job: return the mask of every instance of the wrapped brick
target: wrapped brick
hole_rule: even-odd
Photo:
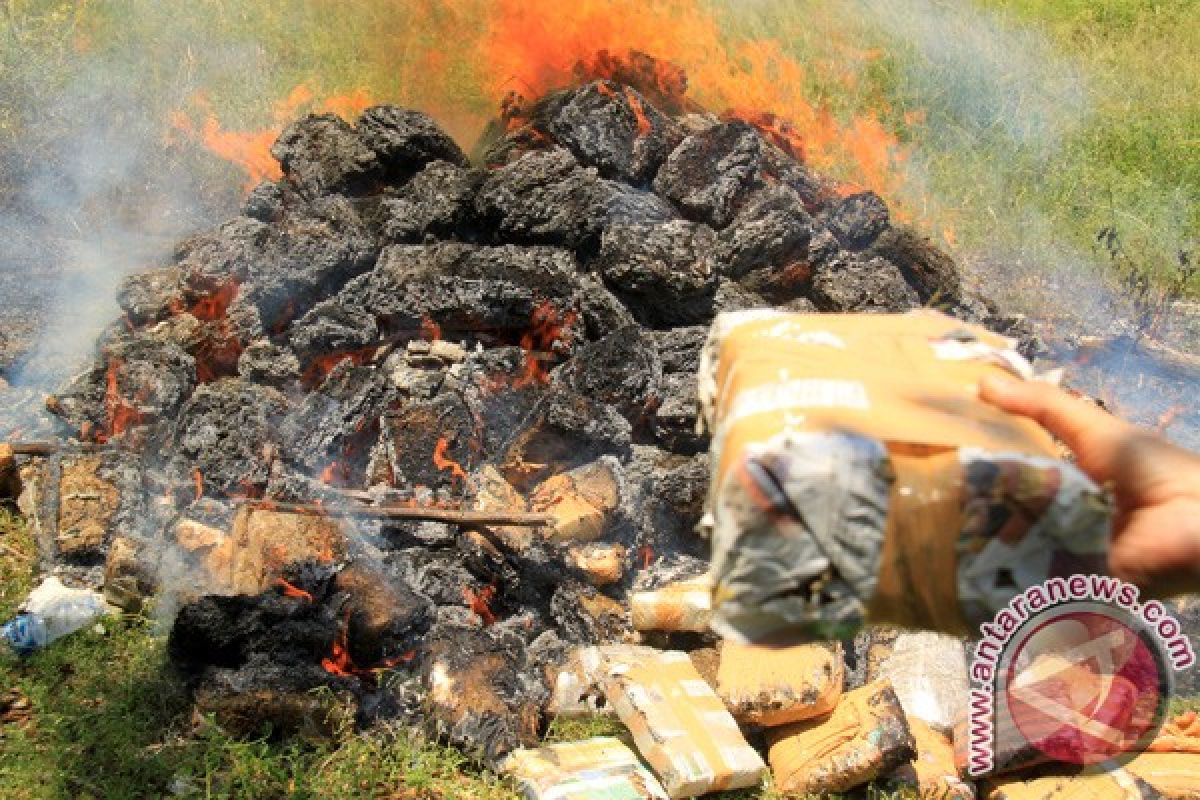
[[[652,648],[639,645],[607,645],[580,648],[573,651],[552,679],[552,691],[547,710],[551,715],[569,718],[612,714],[613,710],[604,697],[602,682],[605,666],[613,659],[631,659],[651,657],[658,651]]]
[[[984,800],[1148,800],[1200,800],[1200,755],[1193,753],[1166,753],[1148,752],[1137,755],[1129,761],[1099,765],[1080,771],[1075,770],[1034,777],[1013,776],[989,781],[983,793]]]
[[[895,694],[886,682],[876,682],[844,694],[835,709],[825,717],[769,730],[767,735],[769,747],[768,759],[773,773],[775,786],[783,792],[808,793],[829,793],[846,791],[876,778],[912,759],[915,753],[913,739]]]
[[[519,749],[510,754],[500,766],[501,772],[513,776],[529,800],[666,800],[667,795],[657,780],[641,763],[633,752],[616,738],[598,737],[583,741],[555,744],[535,749]]]
[[[833,710],[841,696],[844,682],[844,663],[839,643],[818,643],[781,646],[746,644],[729,641],[722,646],[717,677],[717,693],[740,724],[764,727],[778,726],[820,716]]]
[[[638,631],[674,631],[704,632],[708,630],[712,616],[712,597],[711,588],[706,578],[702,577],[669,584],[658,589],[631,593],[630,602],[633,626]]]
[[[929,632],[901,631],[879,629],[872,631],[872,640],[868,648],[866,681],[889,680],[909,720],[918,719],[949,736],[965,716],[968,705],[968,682],[966,653],[963,641],[957,637]]]
[[[612,469],[604,462],[595,462],[567,472],[554,475],[538,485],[530,495],[529,506],[531,511],[550,514],[553,519],[548,534],[552,540],[568,542],[592,542],[603,536],[620,502],[620,488]]]
[[[624,725],[628,728],[641,755],[654,770],[671,798],[690,797],[715,791],[757,786],[766,769],[758,753],[745,741],[735,721],[710,686],[704,681],[685,653],[672,651],[645,653],[616,650],[602,647],[584,650],[585,663],[602,674],[605,695]]]
[[[977,398],[979,379],[991,374],[1033,378],[1032,369],[1006,338],[928,310],[902,314],[796,314],[759,310],[721,314],[714,323],[702,356],[698,382],[704,426],[711,434],[712,474],[703,525],[712,531],[713,628],[724,637],[758,641],[797,634],[843,639],[866,621],[963,634],[987,620],[1021,591],[1052,576],[1104,571],[1111,509],[1106,495],[1076,467],[1060,460],[1052,438],[1032,420],[1005,413]]]
[[[934,729],[921,720],[909,715],[907,721],[913,738],[916,754],[911,762],[898,767],[889,777],[887,783],[892,786],[911,789],[921,798],[941,800],[975,800],[975,790],[970,782],[963,780],[956,765],[954,745],[948,736]]]

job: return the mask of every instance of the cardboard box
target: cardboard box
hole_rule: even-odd
[[[630,602],[633,626],[638,631],[707,632],[712,616],[712,587],[704,577],[670,584],[656,590],[631,593]]]

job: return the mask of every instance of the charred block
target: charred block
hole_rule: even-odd
[[[246,273],[251,282],[248,296],[258,307],[263,323],[269,330],[279,331],[319,299],[327,296],[374,265],[381,246],[355,206],[346,197],[322,197],[288,211],[270,228],[269,235],[263,238]]]
[[[724,274],[734,278],[740,278],[755,270],[767,270],[772,273],[784,272],[796,264],[805,265],[808,260],[808,246],[814,232],[814,222],[807,212],[804,201],[797,192],[786,186],[775,186],[760,192],[748,201],[729,227],[720,233],[714,259],[718,269]]]
[[[727,122],[688,136],[670,155],[659,171],[654,183],[656,192],[676,204],[688,218],[705,222],[719,229],[730,223],[748,194],[757,183],[764,147],[759,134],[749,125],[739,122]]]
[[[386,105],[368,108],[357,121],[357,133],[363,144],[375,153],[387,179],[393,181],[405,179],[431,162],[443,161],[462,167],[467,165],[466,156],[450,136],[440,129],[433,119],[422,112]]]
[[[641,323],[657,326],[688,324],[704,321],[711,317],[712,297],[716,287],[716,277],[709,259],[715,235],[706,225],[680,220],[657,224],[618,224],[610,226],[604,231],[596,265],[607,283],[622,299]]]
[[[182,271],[175,267],[169,267],[134,274],[123,279],[117,291],[117,303],[133,325],[143,325],[164,319],[184,304]]]
[[[851,250],[861,250],[869,246],[889,226],[889,211],[884,201],[872,192],[862,192],[845,198],[830,209],[825,221],[828,228],[844,248]]]
[[[443,627],[435,633],[424,675],[430,723],[434,733],[478,761],[492,765],[515,748],[536,744],[540,719],[540,710],[548,695],[548,688],[535,670],[529,669],[523,647],[516,637],[499,636],[474,628]]]
[[[266,339],[259,339],[248,344],[239,356],[238,365],[238,374],[247,381],[279,387],[297,379],[300,375],[299,361],[293,352]]]
[[[277,424],[286,412],[287,402],[276,390],[232,378],[200,386],[182,407],[170,427],[168,451],[179,476],[190,476],[194,470],[199,471],[207,491],[219,493],[244,492],[247,486],[261,486],[266,484],[269,472],[271,451],[277,442]]]
[[[929,238],[906,226],[886,230],[875,240],[870,252],[886,259],[896,265],[909,283],[916,291],[922,303],[936,302],[943,305],[955,303],[962,299],[961,279],[958,267],[951,257],[935,245]]]
[[[579,348],[569,362],[554,373],[554,378],[578,394],[590,397],[614,407],[635,426],[643,422],[659,401],[659,389],[662,378],[662,366],[652,339],[640,327],[633,325],[615,331],[600,340]]]
[[[334,588],[349,595],[342,612],[348,615],[347,643],[352,661],[359,665],[372,665],[393,659],[411,659],[423,633],[428,630],[432,617],[430,604],[396,576],[367,566],[351,565],[341,570],[335,579]]]
[[[568,93],[554,108],[555,112],[545,125],[557,141],[569,148],[582,163],[596,167],[602,176],[640,185],[650,182],[661,163],[684,136],[677,124],[654,108],[635,89],[608,81],[597,81]]]
[[[363,142],[347,122],[336,115],[327,113],[307,115],[286,127],[271,148],[271,154],[279,161],[285,178],[304,195],[311,198],[330,193],[361,193],[370,188],[381,170],[377,154]]]
[[[388,411],[382,419],[382,435],[396,485],[461,488],[465,479],[451,464],[465,472],[473,469],[482,458],[482,433],[477,426],[476,418],[464,399],[457,394],[444,393],[431,400],[412,400],[398,409]]]
[[[628,452],[631,439],[630,425],[615,409],[596,400],[561,387],[552,387],[537,404],[527,426],[515,434],[505,448],[502,470],[509,481],[520,489],[530,487],[551,473],[564,471],[595,460],[603,455],[610,454],[619,456]]]
[[[634,218],[649,221],[670,219],[674,215],[669,207],[653,195],[598,177],[595,171],[580,166],[571,153],[561,147],[548,150],[527,153],[515,162],[491,172],[476,196],[476,207],[482,228],[494,231],[499,240],[520,243],[560,245],[578,251],[593,251],[603,228],[611,221]]]
[[[395,196],[384,199],[381,203],[383,234],[387,241],[397,243],[422,243],[430,236],[445,238],[462,233],[471,216],[473,199],[483,178],[482,173],[460,167],[446,161],[436,161],[427,165],[397,192]]]
[[[283,419],[279,427],[279,436],[285,452],[293,463],[303,464],[312,474],[333,464],[343,470],[352,470],[357,462],[365,460],[370,443],[377,435],[374,426],[384,411],[390,399],[386,372],[367,367],[356,367],[348,361],[341,361],[329,374],[318,388],[306,394],[302,402]]]
[[[222,285],[231,281],[240,283],[246,279],[252,267],[260,257],[260,250],[270,231],[269,227],[260,221],[246,217],[237,217],[213,230],[193,236],[181,243],[176,252],[176,260],[187,288],[195,290],[208,291],[212,286]]]
[[[889,261],[879,258],[862,259],[852,254],[845,254],[820,265],[817,269],[813,282],[811,298],[820,311],[876,311],[899,312],[917,307],[921,304],[918,294],[905,280],[899,269]]]

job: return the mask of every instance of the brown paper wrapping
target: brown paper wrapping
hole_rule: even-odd
[[[766,767],[758,753],[745,741],[735,721],[711,687],[700,676],[685,653],[670,651],[649,654],[624,648],[597,647],[582,651],[584,663],[602,673],[606,697],[630,732],[641,755],[652,768],[671,798],[690,797],[714,791],[752,787],[760,782]]]
[[[880,681],[845,693],[834,710],[826,717],[768,730],[769,760],[777,788],[785,792],[806,793],[826,793],[847,791],[879,776],[910,760],[914,754],[914,743],[899,703],[887,681]]]
[[[728,641],[722,645],[717,676],[717,693],[740,724],[764,727],[778,726],[820,716],[833,710],[841,696],[844,682],[844,665],[840,645],[836,643],[817,643],[786,646],[754,645]]]

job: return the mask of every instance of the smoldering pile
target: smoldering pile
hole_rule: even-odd
[[[332,114],[303,117],[286,129],[273,148],[284,177],[254,189],[237,218],[181,243],[173,263],[128,278],[118,296],[124,315],[102,336],[95,363],[48,402],[77,441],[102,446],[53,455],[24,470],[45,563],[104,586],[110,599],[132,608],[150,597],[175,618],[169,649],[205,706],[231,723],[301,728],[328,718],[328,702],[308,691],[319,686],[364,724],[381,715],[406,717],[487,762],[536,739],[550,695],[549,680],[575,646],[638,641],[626,605],[627,592],[702,573],[706,546],[694,533],[708,479],[707,443],[695,433],[695,373],[706,326],[719,311],[765,306],[824,311],[898,311],[929,304],[1003,330],[1013,323],[963,290],[955,263],[912,229],[891,223],[886,205],[872,192],[849,192],[812,172],[784,138],[748,122],[684,110],[648,89],[601,79],[508,110],[474,162],[423,113],[387,106],[371,107],[353,126]],[[481,524],[451,516],[459,511],[547,515],[548,524]],[[448,511],[440,522],[364,512],[399,508]]]

